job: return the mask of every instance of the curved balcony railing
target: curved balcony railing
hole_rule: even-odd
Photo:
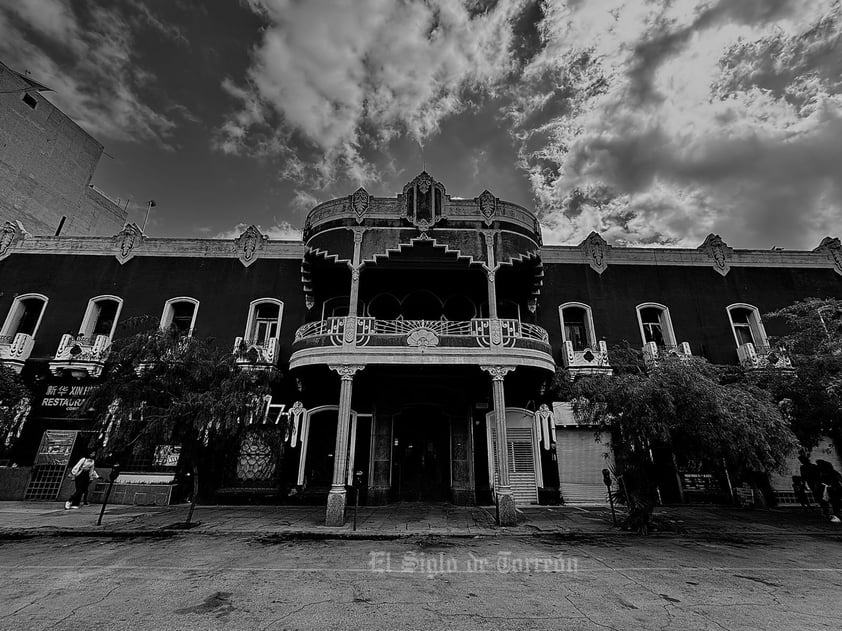
[[[477,318],[465,321],[431,320],[380,320],[370,317],[331,317],[324,320],[308,323],[298,329],[295,336],[295,345],[338,345],[352,341],[358,346],[374,345],[379,346],[476,346],[486,348],[497,345],[512,347],[517,346],[533,346],[542,350],[549,350],[548,334],[543,328],[514,319],[499,319]],[[499,323],[499,328],[495,328],[495,322]]]

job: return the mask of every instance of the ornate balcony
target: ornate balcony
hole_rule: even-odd
[[[59,376],[63,373],[67,372],[76,377],[100,377],[109,352],[111,343],[108,335],[84,336],[74,336],[66,333],[61,339],[54,358],[49,365],[49,369],[54,375]]]
[[[540,327],[513,319],[474,319],[466,321],[426,320],[379,320],[369,317],[332,317],[304,325],[296,332],[291,367],[344,360],[360,363],[413,364],[479,364],[494,360],[517,365],[528,365],[555,370],[547,332]]]
[[[654,342],[649,342],[642,347],[644,362],[647,369],[651,369],[657,366],[659,362],[665,359],[673,359],[686,360],[692,358],[692,353],[688,342],[683,342],[676,346],[666,345],[668,346],[659,346]]]
[[[16,372],[20,373],[25,362],[29,358],[33,348],[35,340],[30,334],[18,333],[13,336],[0,336],[0,362]]]
[[[276,368],[279,352],[279,346],[277,338],[272,338],[268,341],[253,341],[243,337],[236,337],[235,339],[233,352],[236,357],[236,361],[239,366],[245,369],[254,370],[264,370]]]
[[[608,353],[606,342],[600,341],[597,343],[596,348],[587,348],[580,350],[574,350],[572,341],[565,341],[563,346],[562,361],[565,368],[572,373],[577,374],[602,374],[609,375],[613,372],[609,364]]]
[[[746,343],[739,346],[737,350],[740,365],[746,370],[793,370],[789,356],[783,347],[773,348],[766,346],[756,346],[752,343]]]

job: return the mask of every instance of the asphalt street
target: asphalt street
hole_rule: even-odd
[[[83,629],[87,630],[178,629],[677,629],[839,629],[842,625],[842,536],[820,536],[736,538],[586,537],[571,540],[553,536],[527,537],[425,538],[381,541],[291,540],[278,537],[209,536],[186,533],[167,537],[38,537],[0,540],[0,629]]]

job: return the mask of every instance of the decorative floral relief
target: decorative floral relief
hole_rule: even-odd
[[[351,195],[351,205],[353,210],[356,215],[356,219],[358,223],[361,223],[370,205],[370,196],[366,190],[362,187],[361,187]]]
[[[251,225],[235,239],[235,247],[238,257],[244,266],[248,266],[256,260],[259,249],[262,249],[264,242],[269,239],[255,226]]]
[[[836,272],[842,275],[842,243],[839,238],[825,237],[817,248],[815,248],[814,252],[823,252],[833,264]]]
[[[730,271],[730,259],[733,249],[727,246],[720,236],[710,233],[698,249],[703,250],[710,259],[712,259],[714,268],[717,272],[724,276]]]
[[[438,346],[439,342],[438,335],[433,330],[426,328],[417,328],[409,333],[406,339],[407,345],[411,347],[421,347],[421,348]]]
[[[137,246],[141,244],[144,238],[143,231],[134,223],[126,224],[123,228],[114,238],[119,248],[119,252],[116,256],[121,265],[134,256],[134,251]]]
[[[591,232],[585,240],[580,245],[587,260],[591,268],[601,275],[607,268],[607,255],[610,247],[604,239],[596,232]]]
[[[492,193],[486,189],[486,190],[482,192],[478,198],[478,202],[481,214],[485,221],[486,225],[490,225],[496,212],[496,199]]]
[[[12,246],[21,240],[27,238],[29,235],[23,227],[20,221],[6,221],[0,230],[0,258],[5,257],[9,252]]]

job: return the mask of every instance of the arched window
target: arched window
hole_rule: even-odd
[[[183,336],[192,336],[199,305],[199,301],[190,297],[177,297],[171,299],[166,302],[161,319],[161,328],[165,330],[173,327]]]
[[[520,307],[515,301],[509,300],[498,300],[498,319],[512,319],[520,321]]]
[[[596,343],[596,338],[592,318],[591,308],[587,304],[571,302],[560,306],[559,311],[563,340],[571,342],[575,351],[579,351],[594,347]]]
[[[106,335],[110,341],[113,336],[123,303],[121,298],[111,295],[106,295],[93,298],[89,302],[78,335],[83,338],[94,338],[100,335]]]
[[[251,302],[244,338],[250,343],[267,347],[272,339],[277,339],[280,331],[283,309],[283,302],[273,298],[261,298]]]
[[[344,317],[348,315],[349,311],[349,297],[345,296],[339,296],[326,300],[323,305],[322,320],[332,317]]]
[[[382,293],[373,297],[369,302],[367,306],[367,315],[379,320],[397,320],[401,313],[401,306],[399,300],[394,295],[387,293]]]
[[[432,292],[428,290],[418,290],[410,293],[405,297],[401,304],[401,311],[405,320],[439,320],[443,314],[443,308],[441,300]]]
[[[20,333],[35,338],[49,298],[41,294],[29,293],[15,297],[6,318],[0,335],[11,338]]]
[[[740,347],[748,343],[752,343],[755,347],[762,348],[768,345],[767,337],[760,317],[759,310],[752,305],[741,303],[736,303],[727,307],[727,311],[737,346]]]
[[[660,347],[669,347],[676,346],[676,339],[673,330],[669,310],[666,306],[656,303],[644,303],[636,307],[643,344],[653,342]]]

